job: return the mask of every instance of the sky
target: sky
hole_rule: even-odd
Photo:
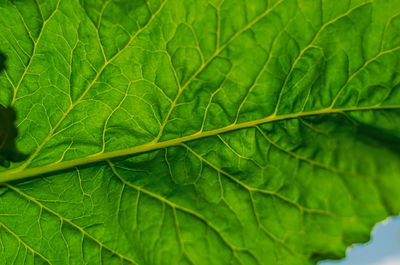
[[[318,263],[318,265],[400,265],[400,217],[392,217],[376,225],[372,233],[372,240],[368,243],[364,245],[358,244],[352,247],[347,250],[347,257],[341,261],[327,261]]]

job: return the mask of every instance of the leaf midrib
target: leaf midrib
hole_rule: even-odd
[[[124,149],[108,152],[102,152],[88,156],[63,162],[58,162],[42,166],[31,168],[26,170],[18,168],[0,173],[0,183],[9,182],[56,172],[76,167],[95,163],[126,156],[133,155],[166,148],[179,145],[183,143],[234,131],[254,127],[262,124],[284,120],[300,118],[310,116],[323,115],[357,111],[388,110],[400,110],[400,106],[392,105],[376,105],[374,106],[339,108],[327,108],[318,110],[303,112],[289,114],[277,115],[274,114],[261,119],[240,123],[236,123],[213,130],[200,132],[186,136],[158,142],[159,141],[154,141],[144,144]]]

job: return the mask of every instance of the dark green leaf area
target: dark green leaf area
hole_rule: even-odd
[[[9,166],[10,161],[15,162],[23,161],[26,157],[25,155],[17,151],[15,143],[15,140],[18,134],[17,128],[16,128],[14,123],[16,119],[16,114],[15,110],[11,107],[5,107],[0,104],[0,166],[7,167]]]

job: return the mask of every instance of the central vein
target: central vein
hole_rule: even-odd
[[[242,129],[251,128],[261,124],[283,120],[299,118],[309,116],[331,114],[345,112],[358,111],[400,109],[400,106],[381,106],[377,106],[344,108],[329,108],[318,110],[290,114],[276,115],[272,115],[262,119],[245,122],[244,123],[234,124],[208,131],[199,132],[194,134],[178,138],[157,142],[152,142],[137,146],[132,147],[125,149],[105,153],[103,152],[85,157],[67,161],[54,163],[42,166],[22,170],[19,168],[0,173],[0,182],[8,182],[33,177],[40,176],[44,174],[53,173],[62,170],[112,159],[125,156],[138,154],[174,146],[187,142],[234,131]]]

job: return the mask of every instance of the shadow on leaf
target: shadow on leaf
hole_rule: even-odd
[[[0,73],[4,70],[5,66],[6,57],[1,52],[0,54]]]
[[[19,152],[16,148],[15,140],[18,134],[18,131],[15,125],[16,117],[16,112],[12,106],[6,107],[0,104],[0,166],[7,167],[9,166],[10,162],[19,162],[25,160],[27,156]],[[4,70],[5,66],[6,57],[0,53],[0,74]]]

